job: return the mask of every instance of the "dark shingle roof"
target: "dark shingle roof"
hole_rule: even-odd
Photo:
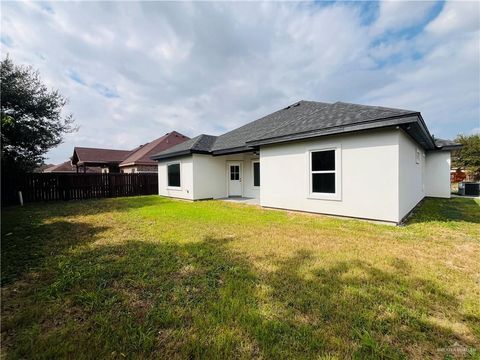
[[[432,149],[436,147],[430,134],[419,112],[410,110],[337,102],[332,104],[312,101],[301,101],[217,137],[209,136],[201,151],[211,153],[215,155],[237,152],[254,148],[262,145],[325,135],[391,126],[401,126],[426,149]],[[208,135],[202,135],[180,145],[188,146],[190,147],[175,147],[156,155],[152,158],[157,159],[186,154],[193,152],[195,143],[202,137]]]
[[[281,127],[296,119],[301,119],[307,116],[312,116],[330,105],[326,103],[301,101],[252,122],[219,136],[212,149],[214,151],[242,147],[246,145],[246,142],[253,140],[264,134],[271,132],[273,130]]]
[[[454,141],[444,139],[436,138],[435,140],[435,144],[438,148],[447,149],[458,148],[462,147],[462,144],[454,142]]]
[[[168,158],[193,153],[209,153],[211,149],[213,144],[217,138],[216,136],[202,134],[198,136],[183,142],[168,149],[157,154],[151,156],[151,158],[156,160],[164,158]]]
[[[282,126],[277,127],[266,133],[258,135],[255,140],[261,140],[275,138],[312,131],[328,129],[338,127],[355,124],[359,124],[377,120],[384,120],[390,118],[408,115],[414,115],[418,113],[410,110],[396,109],[374,106],[359,105],[339,102],[325,106],[324,105],[318,106],[317,103],[308,101],[301,101],[297,108],[302,110],[298,116],[293,115],[293,118]]]
[[[351,104],[340,102],[332,104],[310,101],[301,101],[239,128],[220,136],[212,148],[213,152],[246,145],[246,143],[267,139],[280,137],[310,131],[361,123],[379,119],[383,119],[417,113],[415,111],[363,105]]]

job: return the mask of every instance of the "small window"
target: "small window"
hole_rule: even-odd
[[[240,166],[238,165],[231,165],[230,168],[230,180],[239,180],[240,178]]]
[[[253,183],[254,187],[259,187],[260,185],[260,164],[258,161],[254,161],[256,162],[253,162]]]
[[[167,166],[168,174],[168,186],[171,187],[180,187],[180,163],[173,163],[175,164],[170,164]]]
[[[336,194],[336,171],[335,150],[326,150],[324,151],[315,151],[311,152],[311,193]]]

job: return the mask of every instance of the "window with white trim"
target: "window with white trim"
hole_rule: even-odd
[[[254,161],[252,162],[253,172],[253,186],[255,187],[259,187],[260,185],[260,162],[258,161]]]
[[[172,163],[167,165],[168,183],[168,187],[179,187],[181,186],[180,175],[180,163]]]
[[[310,159],[311,173],[311,188],[310,190],[312,194],[336,194],[336,170],[335,149],[328,149],[330,150],[312,151]]]
[[[327,146],[311,149],[306,152],[306,164],[308,171],[306,175],[307,185],[307,197],[311,199],[342,201],[342,168],[341,164],[342,158],[341,144],[332,144]]]

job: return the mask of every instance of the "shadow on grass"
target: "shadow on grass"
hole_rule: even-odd
[[[480,200],[476,200],[471,198],[454,198],[448,199],[430,198],[426,198],[419,208],[417,209],[412,217],[407,224],[411,224],[427,222],[468,222],[477,224],[480,223]]]
[[[2,286],[9,284],[22,276],[25,271],[33,271],[43,263],[49,257],[58,255],[72,247],[94,241],[96,235],[106,229],[106,227],[93,226],[87,223],[76,223],[64,221],[56,221],[49,223],[44,223],[30,224],[24,227],[22,219],[18,218],[14,221],[10,222],[7,225],[2,224],[1,278]]]
[[[134,239],[120,245],[98,246],[60,254],[55,259],[54,274],[48,281],[35,283],[35,299],[19,293],[3,301],[19,305],[4,318],[2,330],[9,357],[40,358],[72,357],[81,353],[84,357],[181,358],[225,359],[230,358],[309,358],[332,355],[342,358],[392,358],[437,356],[435,349],[463,340],[445,328],[428,320],[429,315],[437,313],[456,319],[461,318],[458,301],[432,282],[411,275],[408,264],[401,260],[392,261],[392,271],[381,270],[362,261],[340,262],[330,267],[315,268],[312,264],[313,258],[309,252],[300,251],[286,261],[279,261],[274,272],[259,272],[241,254],[232,253],[227,239],[206,238],[199,242],[181,244],[172,242],[152,243]],[[478,319],[465,320],[469,326]]]
[[[23,207],[15,206],[3,208],[2,212],[6,214],[13,213],[22,213],[29,214],[33,213],[44,219],[61,216],[78,215],[93,215],[105,212],[127,212],[134,209],[144,208],[150,206],[157,206],[172,202],[171,199],[155,195],[147,195],[145,196],[122,197],[81,200],[59,201],[28,203]],[[2,218],[2,225],[4,223]]]
[[[87,223],[79,222],[58,221],[57,218],[62,218],[70,216],[82,216],[95,215],[105,212],[127,212],[133,209],[151,206],[159,206],[166,203],[170,200],[156,196],[133,197],[68,201],[43,202],[27,204],[23,207],[17,206],[2,209],[1,226],[2,249],[1,256],[2,263],[1,270],[1,282],[3,286],[15,280],[28,270],[39,266],[46,257],[56,255],[72,246],[94,241],[95,235],[107,229],[107,226],[93,226]]]

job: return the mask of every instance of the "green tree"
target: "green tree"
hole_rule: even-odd
[[[452,163],[454,167],[461,168],[468,171],[472,173],[475,179],[478,179],[480,176],[480,134],[467,135],[459,134],[455,139],[456,142],[461,144],[464,146],[462,148],[454,152],[452,159]]]
[[[56,90],[50,90],[42,82],[38,72],[29,66],[16,66],[8,56],[0,64],[1,98],[1,141],[2,173],[30,171],[44,162],[44,156],[47,151],[61,143],[65,133],[77,130],[73,125],[73,118],[71,114],[63,115],[63,108],[68,101]]]

